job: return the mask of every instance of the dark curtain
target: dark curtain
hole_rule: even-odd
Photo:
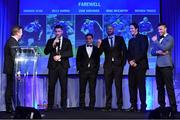
[[[0,106],[1,104],[0,111],[1,111],[5,109],[4,100],[5,84],[6,82],[4,78],[3,69],[3,59],[4,49],[4,45],[10,34],[10,31],[13,26],[18,24],[18,0],[0,0],[0,50],[1,48],[0,53]]]
[[[169,34],[171,34],[174,38],[174,45],[173,58],[175,69],[175,74],[176,80],[180,80],[180,12],[179,1],[177,0],[161,0],[161,16],[162,22],[166,23],[167,25]]]

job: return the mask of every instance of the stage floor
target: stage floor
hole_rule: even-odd
[[[94,111],[86,110],[82,110],[84,111],[77,109],[79,108],[73,108],[69,109],[65,110],[67,111],[62,111],[59,109],[58,111],[58,109],[50,111],[40,110],[40,112],[43,120],[44,119],[148,119],[150,114],[153,111],[149,111],[142,113],[144,112],[130,112],[122,111],[120,112],[114,109],[113,110],[109,112],[110,111],[103,111],[103,109],[95,109]],[[5,112],[0,112],[0,119],[12,119],[14,116],[14,114],[9,114]],[[180,112],[177,112],[175,116],[176,119],[180,119]]]

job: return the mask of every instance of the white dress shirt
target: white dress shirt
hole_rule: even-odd
[[[89,58],[90,58],[93,50],[93,45],[91,44],[92,47],[88,47],[88,45],[86,45],[86,50]]]
[[[114,47],[115,41],[115,35],[110,35],[112,36],[108,36],[109,45],[112,47]],[[112,38],[112,42],[113,44],[111,46],[111,40]],[[114,57],[112,57],[112,61],[114,61]]]
[[[10,36],[13,37],[17,42],[18,40],[19,39],[15,36]]]
[[[89,59],[91,57],[93,49],[93,45],[91,43],[90,45],[86,45],[86,49]],[[90,67],[91,66],[89,62],[88,67]],[[91,47],[90,48],[90,46],[91,46]]]

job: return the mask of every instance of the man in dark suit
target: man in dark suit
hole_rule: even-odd
[[[63,37],[63,30],[62,26],[58,25],[56,25],[54,31],[55,29],[55,38],[49,39],[44,50],[45,55],[50,54],[48,64],[48,70],[49,68],[48,75],[49,84],[48,87],[48,108],[49,110],[53,108],[54,103],[54,99],[55,85],[58,79],[60,80],[61,90],[61,106],[62,110],[65,110],[67,106],[67,81],[68,69],[70,66],[69,62],[69,58],[73,56],[72,47],[71,43],[69,39]]]
[[[89,104],[90,110],[93,110],[95,105],[96,98],[95,93],[96,84],[96,80],[99,68],[100,61],[100,57],[98,48],[94,45],[93,44],[93,36],[92,34],[88,34],[85,36],[86,42],[86,44],[78,47],[77,55],[76,60],[77,67],[77,71],[79,71],[79,75],[80,91],[80,104],[79,104],[82,109],[86,108],[85,107],[85,94],[87,82],[89,82],[90,99],[90,103]]]
[[[19,45],[18,42],[22,36],[23,32],[22,34],[22,28],[20,26],[16,26],[14,27],[13,27],[11,32],[11,36],[8,40],[5,45],[4,52],[4,68],[3,72],[6,74],[7,82],[6,90],[5,95],[6,111],[9,113],[11,113],[13,110],[12,104],[13,92],[14,74],[14,64],[16,52],[16,50],[12,48],[15,46],[18,46]]]
[[[149,68],[148,63],[147,55],[148,47],[148,40],[147,36],[140,34],[139,33],[139,28],[138,24],[134,23],[133,22],[130,26],[130,31],[132,35],[132,37],[129,41],[128,46],[128,55],[129,71],[128,75],[129,83],[129,87],[130,97],[131,107],[126,111],[137,111],[137,92],[139,88],[139,92],[141,103],[141,107],[140,111],[144,112],[146,109],[146,91],[145,82],[146,70]]]
[[[123,37],[114,35],[114,28],[112,25],[108,25],[107,27],[107,31],[108,37],[101,41],[102,40],[98,40],[98,47],[100,51],[101,55],[104,51],[105,56],[104,69],[105,82],[106,90],[106,106],[105,110],[111,111],[112,95],[112,89],[113,79],[115,80],[116,94],[117,98],[117,102],[118,110],[122,110],[123,101],[122,98],[122,82],[123,70],[125,63],[126,65],[126,60],[127,50]]]
[[[152,45],[152,52],[151,50],[152,55],[157,56],[156,67],[156,79],[158,94],[158,102],[160,106],[160,108],[164,108],[166,106],[165,99],[165,87],[166,85],[167,93],[169,98],[169,102],[171,106],[173,112],[175,112],[177,111],[177,107],[176,102],[174,89],[173,82],[173,66],[172,57],[173,41],[174,41],[173,37],[169,34],[167,33],[167,29],[166,24],[159,24],[158,26],[158,30],[160,37],[158,41],[157,35],[152,37],[153,44]]]

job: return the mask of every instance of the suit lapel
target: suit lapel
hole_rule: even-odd
[[[16,42],[13,42],[17,45],[14,46],[19,46],[19,44],[17,40],[15,38],[11,37],[12,40]]]
[[[116,37],[117,38],[115,35],[114,44],[114,48],[116,46],[118,41],[117,41]]]
[[[104,41],[107,47],[110,48],[110,46],[108,38],[106,38],[105,41]]]
[[[61,50],[63,50],[65,42],[66,42],[64,38],[64,36],[61,42],[62,42]]]
[[[90,58],[92,58],[93,57],[95,52],[96,52],[95,49],[94,44],[93,47],[92,52]]]
[[[89,58],[86,48],[86,43],[83,47],[83,50],[86,57]]]
[[[166,43],[167,39],[168,39],[168,35],[165,37],[164,37],[161,43],[162,44]]]

